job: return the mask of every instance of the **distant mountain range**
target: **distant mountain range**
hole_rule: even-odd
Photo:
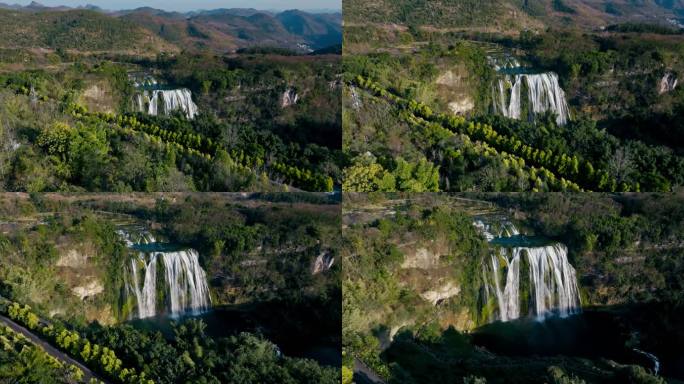
[[[441,28],[471,28],[507,30],[538,28],[562,25],[571,25],[594,28],[627,21],[677,25],[684,17],[684,0],[344,0],[343,5],[345,21],[353,24],[370,22],[383,24],[392,23],[407,25],[428,25]]]
[[[101,37],[116,30],[121,36],[109,36],[111,48],[121,48],[129,44],[135,45],[135,36],[153,44],[156,38],[164,42],[160,46],[161,50],[172,49],[208,49],[224,52],[229,52],[248,47],[263,46],[285,48],[303,52],[318,50],[342,44],[342,13],[313,13],[296,10],[277,12],[243,8],[206,10],[183,13],[144,7],[131,10],[109,11],[90,5],[75,8],[65,7],[47,7],[35,1],[26,6],[0,3],[0,22],[3,26],[0,30],[0,46],[23,46],[53,48],[107,49],[108,42],[87,42],[84,46],[77,42]],[[55,36],[63,36],[67,41],[60,42]],[[78,24],[79,29],[69,27]]]

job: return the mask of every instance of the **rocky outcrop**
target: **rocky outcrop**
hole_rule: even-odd
[[[441,256],[450,254],[449,240],[441,236],[430,240],[425,240],[411,236],[407,236],[403,244],[397,245],[405,256],[401,268],[404,269],[420,269],[425,270],[438,269],[444,267],[441,261]]]
[[[406,255],[401,267],[404,269],[414,268],[421,269],[432,269],[440,267],[440,255],[435,253],[427,248],[418,248],[415,252]]]
[[[453,114],[462,115],[467,113],[471,111],[475,108],[475,103],[469,96],[461,100],[450,102],[448,105],[450,110]]]
[[[62,254],[58,260],[56,266],[60,267],[77,268],[83,268],[87,266],[89,257],[88,254],[75,249],[70,249]]]
[[[82,300],[86,299],[86,298],[94,296],[103,292],[104,291],[104,287],[101,282],[97,280],[93,280],[83,286],[79,286],[72,288],[72,292]]]
[[[452,69],[447,70],[439,75],[435,82],[440,87],[440,97],[444,97],[448,102],[449,111],[454,114],[461,115],[466,114],[475,109],[475,103],[468,91],[469,87],[468,82],[467,70],[462,67],[457,67]]]
[[[113,113],[115,112],[117,108],[118,100],[111,88],[113,87],[105,80],[101,80],[93,83],[88,84],[80,96],[79,102],[87,106],[89,110],[102,112]]]
[[[437,305],[439,302],[457,295],[460,293],[460,287],[450,281],[444,285],[433,290],[431,290],[421,293],[420,296],[427,301],[431,302],[433,305]]]
[[[359,111],[363,105],[363,103],[356,87],[350,86],[349,88],[351,99],[351,105],[352,109]]]
[[[76,243],[65,237],[62,244],[58,248],[59,257],[54,265],[55,277],[61,284],[67,288],[65,292],[68,297],[49,303],[43,303],[48,307],[51,314],[73,315],[77,312],[89,321],[97,321],[102,324],[111,324],[117,321],[109,303],[105,303],[101,300],[87,300],[105,293],[105,287],[103,267],[100,263],[98,247],[90,242]]]
[[[436,81],[437,84],[442,85],[448,86],[450,87],[461,86],[464,80],[463,77],[455,73],[451,70],[447,70],[438,77]]]
[[[405,327],[412,326],[414,323],[410,321],[404,321],[399,324],[394,326],[390,328],[389,335],[389,341],[392,341],[396,335],[401,329]]]

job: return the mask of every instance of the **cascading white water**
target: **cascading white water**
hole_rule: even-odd
[[[170,90],[157,90],[153,91],[147,112],[151,115],[155,115],[163,114],[168,115],[177,110],[181,110],[189,119],[193,119],[198,114],[198,109],[192,98],[192,94],[190,90],[185,88],[180,89]]]
[[[510,237],[519,235],[520,233],[516,226],[509,221],[503,221],[496,227],[490,224],[486,223],[482,219],[478,219],[473,222],[473,224],[485,237],[489,242],[495,238],[500,237]]]
[[[520,68],[521,66],[520,62],[513,56],[509,55],[498,56],[500,57],[489,56],[488,61],[491,66],[497,71]]]
[[[146,231],[141,231],[134,233],[124,230],[120,229],[116,231],[117,235],[126,243],[127,247],[132,247],[137,244],[151,244],[156,242],[155,237],[150,233]]]
[[[286,108],[297,104],[299,100],[299,96],[295,89],[287,89],[283,94],[281,98],[281,106],[282,108]]]
[[[138,258],[131,260],[131,268],[133,285],[128,287],[134,293],[136,300],[138,312],[138,318],[146,318],[156,316],[156,270],[157,258],[153,257],[147,262],[143,254],[140,254]],[[138,274],[138,262],[142,264],[144,273],[143,283],[141,290]]]
[[[138,110],[156,116],[161,114],[165,115],[169,115],[173,112],[179,110],[183,112],[189,119],[193,119],[198,113],[198,108],[192,99],[192,92],[188,89],[183,88],[171,90],[155,90],[150,94],[147,90],[140,94],[136,95],[136,103]]]
[[[675,90],[678,84],[678,80],[675,74],[671,73],[666,73],[661,79],[659,86],[659,94],[667,93]]]
[[[205,272],[199,263],[198,253],[192,249],[176,251],[140,251],[136,257],[132,259],[124,275],[127,294],[135,298],[137,313],[131,317],[144,318],[152,317],[168,311],[172,316],[188,311],[199,313],[210,307],[210,296]],[[155,245],[154,237],[146,233],[141,236],[137,243],[128,232],[119,231],[129,247],[139,244]],[[163,293],[164,301],[158,296],[157,284],[162,281],[158,277],[160,264],[163,269],[163,287],[159,287]],[[162,304],[163,308],[158,308],[158,304]]]
[[[553,314],[563,317],[580,312],[581,305],[575,270],[569,262],[567,256],[567,249],[563,244],[557,243],[552,245],[533,247],[525,247],[517,246],[508,248],[504,247],[499,248],[482,267],[483,273],[485,303],[488,305],[492,299],[496,300],[496,307],[492,317],[496,320],[507,321],[523,317],[529,314],[541,319]],[[479,221],[474,224],[490,242],[495,237],[490,230],[491,226]],[[510,237],[519,235],[518,230],[501,230],[498,237]],[[528,265],[529,283],[520,280],[523,264]],[[529,297],[521,297],[521,290],[524,283],[529,289]],[[521,313],[524,304],[529,304],[528,313]],[[510,223],[504,227],[516,228]]]
[[[522,101],[522,87],[524,82],[528,91],[527,103],[530,115],[536,115],[552,111],[556,116],[556,123],[565,126],[571,117],[564,91],[560,86],[557,74],[550,72],[538,74],[528,74],[504,75],[496,81],[492,88],[493,112],[515,119],[521,119]]]
[[[175,111],[182,111],[188,119],[193,119],[198,113],[198,106],[193,102],[192,93],[188,88],[166,89],[153,77],[149,75],[131,75],[130,78],[133,84],[138,90],[134,100],[134,106],[139,112],[143,112],[152,115],[169,115]]]
[[[206,274],[199,264],[198,255],[195,250],[188,250],[186,251],[164,253],[157,253],[162,259],[164,266],[166,281],[169,288],[169,294],[171,313],[176,314],[188,309],[194,312],[198,312],[204,310],[208,307],[209,299],[209,293],[206,281]]]

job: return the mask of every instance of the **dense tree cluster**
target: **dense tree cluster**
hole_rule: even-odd
[[[181,381],[188,381],[202,383],[332,383],[339,381],[339,370],[321,366],[310,360],[288,358],[281,355],[277,346],[255,335],[243,333],[228,338],[214,339],[205,334],[205,324],[200,321],[190,320],[175,326],[172,339],[166,340],[158,333],[143,332],[126,325],[93,329],[90,333],[92,337],[105,343],[121,353],[125,361],[145,371],[155,378],[155,382],[172,384]]]
[[[536,122],[525,122],[490,116],[477,118],[468,122],[461,117],[434,112],[424,103],[402,97],[377,83],[358,75],[351,83],[397,105],[410,113],[407,119],[411,125],[422,121],[439,124],[455,132],[466,135],[475,141],[485,143],[506,158],[511,155],[525,161],[520,165],[535,168],[531,183],[536,184],[536,174],[543,174],[550,179],[550,187],[554,190],[576,189],[610,191],[670,190],[672,186],[681,184],[684,173],[684,160],[677,155],[638,141],[629,140],[623,141],[599,129],[587,119],[581,118],[564,127],[558,126],[549,119],[542,119]],[[443,164],[441,170],[442,175],[450,172]],[[434,140],[429,134],[424,141],[429,142]],[[431,132],[440,132],[435,127],[429,127]],[[540,185],[529,189],[545,189]]]
[[[68,329],[61,325],[46,324],[40,321],[37,315],[31,311],[31,307],[13,302],[7,306],[6,312],[9,317],[47,339],[56,346],[71,356],[82,361],[92,369],[119,383],[126,384],[155,384],[153,380],[147,378],[144,372],[139,374],[133,369],[122,367],[122,362],[111,349],[91,342],[87,339],[81,337],[79,333]]]
[[[355,82],[357,86],[368,89],[378,96],[386,98],[406,109],[416,117],[440,124],[456,132],[464,133],[476,140],[485,142],[503,153],[511,153],[544,170],[549,169],[562,176],[580,182],[589,189],[606,190],[616,191],[618,187],[617,181],[611,179],[607,172],[597,172],[590,162],[580,161],[577,156],[569,156],[564,153],[556,154],[551,150],[540,150],[523,143],[514,136],[500,135],[491,125],[472,122],[468,123],[461,117],[451,116],[444,114],[436,114],[426,105],[413,100],[409,101],[389,92],[373,82],[358,76]],[[563,189],[572,188],[572,184],[560,176],[559,181],[561,185],[567,185]],[[623,191],[631,189],[627,184],[619,186]],[[550,175],[552,182],[556,178]],[[583,172],[580,178],[580,168]]]
[[[0,75],[2,107],[0,117],[9,124],[3,134],[6,143],[0,163],[9,169],[4,180],[4,189],[26,191],[49,191],[69,189],[131,191],[197,190],[208,191],[244,190],[284,190],[288,185],[304,190],[329,191],[341,183],[340,164],[345,160],[339,149],[340,123],[336,59],[327,56],[321,61],[311,61],[306,58],[253,54],[231,59],[213,55],[188,54],[172,58],[161,55],[157,60],[117,57],[118,63],[94,57],[66,58],[75,62],[56,71],[42,70],[19,71]],[[164,81],[192,89],[194,100],[204,112],[191,122],[180,115],[155,117],[139,113],[133,102],[136,92],[129,77],[131,60],[142,70],[153,72]],[[299,103],[288,108],[281,106],[282,96],[290,88],[299,93]],[[52,127],[62,140],[61,154],[48,147]],[[87,96],[89,90],[104,90],[95,96]]]
[[[47,353],[40,347],[32,343],[21,334],[15,332],[5,325],[0,325],[0,381],[28,383],[65,384],[73,383],[82,381],[84,374],[81,369],[73,365],[66,365]]]

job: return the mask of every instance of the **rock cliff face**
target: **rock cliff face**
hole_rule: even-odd
[[[460,287],[456,285],[452,281],[448,281],[442,286],[438,287],[434,290],[424,291],[426,292],[421,293],[421,297],[426,300],[430,302],[434,305],[436,305],[441,301],[457,295],[460,293]]]
[[[119,101],[117,96],[113,90],[111,84],[106,79],[100,79],[88,81],[84,90],[81,94],[79,102],[87,107],[91,111],[110,113],[115,113],[119,104]]]
[[[427,248],[421,247],[415,250],[407,249],[408,252],[405,254],[405,258],[401,268],[408,269],[414,268],[427,270],[430,269],[435,269],[440,267],[440,255]]]
[[[82,286],[79,286],[72,288],[72,292],[82,300],[84,300],[87,298],[93,297],[103,292],[104,291],[104,287],[100,281],[96,280],[93,280]]]
[[[430,312],[436,311],[440,313],[440,321],[444,327],[453,326],[461,330],[473,328],[474,324],[467,309],[463,308],[455,311],[451,304],[448,309],[443,307],[444,303],[458,301],[458,295],[462,293],[461,281],[454,275],[455,267],[449,256],[452,251],[449,245],[449,241],[443,233],[432,239],[425,239],[419,236],[409,235],[405,238],[406,242],[398,245],[399,250],[403,253],[404,259],[397,274],[398,274],[400,283],[404,289],[413,290],[422,299],[424,304],[433,307]],[[414,325],[418,319],[414,318],[403,319],[401,326]]]
[[[87,253],[83,253],[79,250],[71,248],[73,249],[65,249],[58,260],[56,264],[58,267],[77,268],[83,268],[88,265],[88,261],[90,257]]]
[[[105,293],[105,268],[100,264],[101,258],[97,257],[97,247],[88,242],[78,243],[67,241],[58,248],[59,256],[55,264],[56,279],[67,289],[62,293],[65,297],[43,304],[51,307],[50,313],[65,315],[69,311],[67,303],[80,302],[78,306],[83,310],[83,315],[90,321],[97,321],[103,324],[108,324],[116,322],[110,304],[103,300]]]
[[[459,115],[464,115],[473,111],[476,106],[471,90],[472,86],[465,66],[458,66],[453,68],[447,69],[438,76],[435,82],[438,94],[444,98],[450,112]]]

